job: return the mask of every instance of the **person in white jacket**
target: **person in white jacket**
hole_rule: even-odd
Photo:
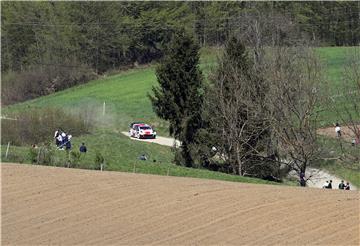
[[[335,130],[335,131],[337,135],[337,137],[341,137],[341,129],[339,123],[336,123]]]

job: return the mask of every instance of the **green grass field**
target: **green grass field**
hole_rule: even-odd
[[[153,143],[147,143],[131,140],[126,136],[109,131],[102,132],[96,131],[94,133],[76,138],[72,140],[73,149],[78,149],[82,141],[87,142],[88,153],[82,155],[77,168],[91,169],[95,169],[95,161],[96,151],[100,152],[105,158],[105,170],[112,171],[132,172],[150,174],[190,177],[221,180],[239,182],[266,184],[280,184],[259,179],[243,177],[205,170],[199,169],[181,167],[172,163],[173,155],[170,148]],[[6,146],[2,146],[1,151],[2,162],[31,163],[30,154],[30,147],[24,147],[10,146],[8,154],[8,158],[5,158]],[[68,152],[57,150],[54,156],[53,166],[66,166]],[[141,154],[145,154],[149,160],[143,161],[138,158]],[[285,183],[289,185],[294,183]]]
[[[154,126],[160,135],[167,135],[167,123],[156,117],[152,109],[151,104],[147,96],[153,86],[157,84],[153,66],[141,68],[124,71],[118,74],[101,78],[83,85],[77,86],[57,93],[7,107],[2,109],[2,114],[8,116],[14,112],[26,110],[30,107],[60,107],[72,112],[87,111],[95,118],[105,118],[97,124],[91,134],[72,139],[76,148],[82,141],[86,142],[91,151],[82,161],[82,165],[89,166],[94,162],[95,150],[100,151],[106,158],[108,170],[127,171],[132,171],[135,162],[138,172],[160,174],[165,175],[171,166],[171,175],[212,178],[228,180],[264,183],[266,181],[249,179],[218,173],[201,170],[179,167],[172,164],[173,154],[170,148],[153,144],[149,144],[132,141],[117,132],[127,130],[130,122],[137,121],[144,121]],[[332,90],[335,94],[341,74],[346,55],[353,48],[341,48],[321,48],[317,49],[324,63],[329,78],[333,87]],[[201,50],[201,67],[206,77],[210,70],[215,64],[217,48]],[[320,119],[322,125],[328,125],[336,121],[331,111],[325,111]],[[156,158],[156,163],[143,163],[136,158],[143,152],[147,152],[152,160]],[[23,156],[28,152],[28,148],[19,147],[16,151]],[[105,101],[105,116],[103,116],[103,105]],[[5,149],[2,145],[2,155]],[[25,156],[23,162],[28,162]]]

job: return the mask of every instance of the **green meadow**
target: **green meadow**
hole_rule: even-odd
[[[73,146],[77,149],[81,142],[85,142],[90,152],[80,160],[79,168],[91,168],[94,162],[95,152],[100,152],[105,157],[107,170],[133,172],[135,167],[136,172],[165,175],[184,176],[218,179],[245,182],[266,183],[266,181],[241,177],[203,170],[180,167],[172,164],[173,153],[169,147],[135,141],[131,140],[119,132],[127,131],[129,123],[136,121],[144,121],[154,126],[159,134],[164,136],[168,135],[166,122],[157,118],[152,109],[151,104],[147,96],[153,86],[157,84],[154,65],[123,71],[115,75],[104,76],[91,82],[40,98],[2,108],[2,115],[11,117],[12,113],[22,111],[32,107],[60,107],[70,112],[75,113],[87,111],[97,122],[90,134],[73,138]],[[337,48],[318,48],[317,51],[321,59],[331,86],[330,91],[336,94],[346,57],[352,48],[335,47]],[[215,62],[218,49],[212,48],[201,50],[201,67],[206,77]],[[16,147],[12,146],[10,151],[12,159],[4,160],[5,146],[2,146],[2,161],[13,161],[19,158],[19,162],[29,163],[28,153],[30,146]],[[325,105],[320,105],[324,109],[319,122],[322,126],[330,125],[337,120],[333,112]],[[66,159],[65,152],[57,151],[56,156],[60,164]],[[138,156],[145,152],[150,158],[146,161],[139,161]],[[342,98],[340,101],[346,103],[346,99]],[[48,140],[53,140],[51,135]]]

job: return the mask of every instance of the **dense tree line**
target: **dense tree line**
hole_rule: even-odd
[[[307,36],[317,45],[358,45],[360,41],[360,2],[1,2],[1,41],[2,56],[1,69],[5,88],[9,85],[19,84],[18,90],[24,91],[25,96],[16,96],[17,92],[7,88],[3,94],[3,103],[11,103],[50,93],[89,80],[95,75],[133,65],[150,62],[162,57],[164,45],[168,43],[175,30],[182,28],[193,35],[199,46],[223,45],[229,34],[241,28],[242,19],[249,15],[260,13],[267,16],[269,22],[278,23],[285,16],[289,22],[296,23],[301,33]],[[24,80],[32,84],[31,88],[22,84]],[[36,91],[41,87],[43,91]]]

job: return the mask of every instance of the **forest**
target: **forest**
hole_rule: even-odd
[[[182,28],[193,36],[198,45],[203,46],[223,46],[229,35],[242,31],[244,18],[254,15],[263,16],[273,27],[284,21],[297,27],[298,34],[310,41],[313,46],[354,46],[360,43],[360,2],[354,2],[1,2],[1,38],[2,104],[6,105],[53,93],[78,84],[84,83],[104,73],[125,69],[158,60],[163,56],[164,49],[175,31]],[[269,29],[268,32],[276,32],[276,29]]]

